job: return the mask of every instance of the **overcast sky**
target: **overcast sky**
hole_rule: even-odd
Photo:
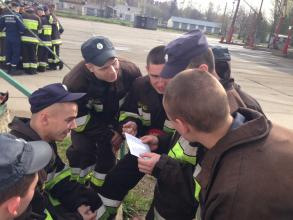
[[[183,3],[185,7],[191,4],[193,7],[197,8],[202,11],[204,11],[208,8],[209,2],[213,2],[213,3],[216,9],[218,6],[223,14],[224,10],[226,2],[227,2],[227,10],[231,12],[233,8],[233,2],[235,2],[234,5],[235,8],[237,4],[237,0],[177,0],[177,1],[179,5],[183,5]],[[257,8],[257,12],[258,11],[261,3],[261,0],[240,0],[240,6],[242,6],[249,10],[249,6],[245,3],[245,1],[249,4],[255,8]],[[273,9],[273,4],[274,0],[264,0],[263,3],[262,12],[265,13],[266,17],[270,17],[271,11],[272,7]]]

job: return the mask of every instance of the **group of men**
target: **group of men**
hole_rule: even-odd
[[[258,102],[252,97],[240,89],[231,76],[230,56],[228,52],[217,47],[211,49],[202,31],[194,30],[179,37],[167,44],[152,48],[147,57],[146,67],[147,75],[143,76],[136,65],[117,56],[114,46],[108,38],[101,36],[92,37],[82,44],[81,51],[84,59],[65,76],[62,83],[50,84],[35,91],[29,98],[32,115],[31,119],[15,117],[9,125],[12,135],[0,135],[0,181],[8,184],[1,184],[0,193],[1,197],[0,212],[9,219],[113,219],[119,206],[130,189],[134,187],[146,173],[156,178],[153,203],[145,219],[201,219],[205,220],[218,219],[293,219],[293,206],[291,202],[293,195],[293,132],[269,121]],[[151,152],[145,153],[138,158],[130,154],[117,161],[115,155],[123,141],[125,132],[134,135],[150,146]],[[55,141],[62,141],[71,131],[71,143],[66,153],[70,166],[64,164],[58,154]],[[30,146],[30,152],[36,151],[32,141],[43,141],[39,146],[39,154],[24,155],[26,146]],[[39,180],[30,180],[25,186],[22,181],[33,173],[38,173]],[[16,184],[23,190],[11,193]],[[21,153],[12,155],[7,149]],[[50,144],[50,153],[46,143]],[[34,197],[32,190],[36,186]],[[44,159],[45,155],[52,160]]]
[[[8,70],[8,74],[13,75],[20,75],[24,73],[31,75],[49,70],[63,69],[63,64],[59,58],[59,54],[60,46],[62,42],[60,36],[64,30],[59,21],[55,15],[55,5],[44,5],[44,6],[35,4],[31,5],[23,5],[18,2],[15,1],[11,2],[6,2],[1,9],[0,14],[0,56],[1,68]]]

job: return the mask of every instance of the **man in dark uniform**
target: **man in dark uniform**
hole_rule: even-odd
[[[37,73],[38,62],[37,55],[37,47],[39,42],[38,38],[37,38],[42,29],[41,22],[40,18],[36,15],[33,7],[27,7],[22,15],[23,21],[25,26],[27,30],[26,30],[21,38],[22,46],[22,58],[23,68],[26,74],[32,75]]]
[[[56,70],[58,65],[60,71],[63,67],[63,64],[61,60],[59,59],[60,55],[60,47],[62,43],[61,36],[61,35],[64,31],[64,29],[60,22],[57,18],[55,14],[55,6],[54,4],[50,4],[47,8],[47,5],[45,8],[45,12],[48,17],[50,17],[50,23],[52,26],[52,33],[51,37],[52,45],[52,51],[58,56],[56,56],[51,53],[49,53],[49,60],[48,58],[49,69],[54,70]],[[52,18],[52,22],[51,20]]]
[[[49,144],[43,141],[37,141],[27,142],[12,135],[6,134],[0,134],[0,212],[1,220],[11,220],[22,214],[27,208],[34,194],[38,179],[38,171],[43,169],[50,162],[52,155],[52,150]]]
[[[132,88],[129,94],[126,98],[125,103],[121,108],[120,121],[123,125],[123,131],[139,137],[146,135],[172,135],[174,131],[170,126],[170,122],[167,117],[163,108],[162,101],[164,90],[168,82],[168,80],[161,78],[160,75],[165,63],[165,46],[157,46],[150,51],[147,57],[146,66],[147,76],[137,78],[133,84]],[[104,184],[101,188],[100,193],[101,197],[107,200],[106,206],[107,206],[106,212],[111,212],[114,214],[124,197],[130,188],[134,187],[144,175],[143,173],[139,172],[137,165],[137,158],[129,153],[128,152],[117,164],[106,177]]]
[[[38,58],[38,69],[37,67],[38,72],[45,72],[48,67],[48,60],[49,50],[46,48],[52,46],[51,36],[52,34],[52,25],[50,22],[50,15],[45,15],[44,9],[43,6],[38,6],[37,9],[37,15],[40,17],[42,25],[42,29],[40,34],[39,35],[41,42],[39,43],[38,50],[38,54],[37,52]]]
[[[19,4],[15,2],[11,2],[11,6],[13,13],[12,13],[8,10],[3,14],[5,15],[1,16],[0,23],[0,27],[1,31],[4,27],[5,29],[6,34],[5,43],[5,50],[6,64],[9,70],[8,73],[11,75],[20,75],[21,73],[17,68],[18,63],[19,65],[20,57],[21,45],[20,41],[21,35],[25,30],[21,17],[19,13]]]
[[[79,220],[84,219],[89,220],[95,216],[94,211],[101,206],[101,200],[95,192],[76,182],[70,180],[70,169],[66,166],[58,155],[56,141],[63,141],[70,131],[76,127],[75,119],[77,114],[77,106],[76,101],[85,95],[84,93],[71,93],[67,91],[66,86],[60,83],[54,83],[41,88],[32,93],[29,99],[32,115],[31,119],[27,118],[15,117],[9,125],[12,134],[20,138],[30,141],[42,140],[49,143],[53,151],[53,156],[51,161],[47,167],[39,173],[39,180],[35,195],[31,203],[30,208],[17,220],[26,220],[33,219],[42,220],[46,219],[63,220]]]
[[[155,153],[146,154],[141,156],[149,159],[143,160],[139,158],[138,166],[140,171],[146,173],[154,175],[158,180],[155,190],[154,200],[153,205],[148,214],[147,219],[159,218],[166,219],[194,219],[198,204],[198,197],[199,189],[193,179],[193,174],[196,175],[200,169],[199,163],[204,154],[204,148],[198,143],[190,143],[177,132],[171,139],[155,139],[148,141],[155,147],[168,145],[173,147],[164,155],[159,155]],[[208,46],[206,38],[201,31],[196,30],[185,34],[171,42],[166,47],[166,51],[168,60],[161,74],[162,77],[170,79],[186,68],[196,68],[207,71],[217,78],[221,82],[219,77],[215,70],[214,58],[212,50]],[[240,96],[233,86],[232,82],[225,87],[229,102],[231,113],[235,111],[240,107],[247,107],[246,103]],[[257,101],[248,95],[246,100],[249,100],[249,105],[251,105],[260,112],[262,111]],[[188,109],[190,105],[183,106]],[[187,89],[185,93],[190,93]],[[247,94],[243,92],[243,95]]]
[[[119,148],[122,141],[121,130],[118,120],[119,114],[119,109],[125,101],[125,96],[129,91],[135,79],[141,75],[139,68],[134,64],[128,61],[118,58],[115,49],[109,39],[101,36],[91,38],[82,44],[81,50],[84,60],[78,64],[64,77],[63,82],[71,92],[85,92],[86,96],[79,101],[79,109],[77,121],[78,126],[71,134],[72,144],[67,151],[67,156],[75,179],[82,183],[90,182],[93,188],[97,190],[103,184],[105,176],[114,166],[116,162],[116,158],[113,152]]]
[[[201,170],[189,173],[190,179],[194,179],[195,184],[190,185],[191,192],[197,191],[200,207],[200,214],[197,219],[207,220],[218,219],[218,220],[235,219],[239,220],[256,219],[273,220],[277,219],[290,220],[293,216],[293,206],[292,202],[293,192],[293,167],[292,163],[293,157],[293,132],[269,121],[265,116],[253,110],[245,108],[240,108],[231,115],[229,105],[229,101],[225,90],[216,78],[204,71],[197,69],[184,71],[176,76],[167,87],[163,101],[166,112],[177,131],[189,141],[201,143],[207,151],[201,163]],[[165,175],[161,167],[156,167],[152,172],[157,176],[161,177]],[[182,182],[186,180],[187,172],[185,176],[177,176]],[[169,182],[174,180],[168,178]],[[162,182],[157,183],[162,186]],[[185,89],[189,90],[187,94]]]

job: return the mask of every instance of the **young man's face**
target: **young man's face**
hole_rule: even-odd
[[[30,186],[29,186],[28,190],[25,195],[25,196],[20,198],[20,205],[17,211],[17,216],[21,215],[27,208],[31,201],[33,197],[38,180],[38,174],[36,174],[34,179]]]
[[[58,106],[50,112],[48,114],[48,118],[46,132],[47,130],[47,136],[50,141],[63,141],[65,137],[69,134],[72,129],[76,128],[76,122],[75,120],[78,112],[78,108],[76,103],[64,103],[60,104],[57,104]]]
[[[164,66],[164,64],[149,64],[146,68],[147,71],[150,79],[150,82],[154,89],[160,94],[164,94],[165,89],[169,81],[169,79],[165,79],[161,77],[160,78],[160,74]]]
[[[118,79],[119,71],[119,60],[116,58],[111,58],[101,67],[95,65],[90,63],[86,64],[87,68],[99,79],[108,82],[114,82]]]

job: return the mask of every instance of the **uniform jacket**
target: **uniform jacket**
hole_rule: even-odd
[[[44,15],[40,17],[42,25],[42,29],[40,34],[39,35],[39,36],[42,41],[40,44],[40,46],[52,46],[51,38],[52,32],[52,25],[49,20],[50,18],[49,16],[45,15]]]
[[[40,32],[41,34],[42,27],[40,18],[31,11],[29,11],[22,14],[23,21],[26,28],[26,29],[21,38],[21,39],[23,42],[32,43],[38,43],[39,41],[36,36],[38,36]],[[30,33],[33,32],[34,34]]]
[[[35,219],[44,219],[44,208],[48,209],[52,216],[54,220],[69,219],[82,219],[80,215],[75,211],[79,206],[83,204],[87,204],[91,205],[94,210],[98,207],[101,203],[99,199],[94,192],[77,183],[70,180],[68,175],[64,178],[62,178],[62,172],[66,171],[66,167],[59,156],[57,152],[57,147],[55,142],[51,142],[49,143],[52,148],[54,153],[53,157],[51,161],[40,174],[40,178],[37,189],[31,204],[32,212],[26,214],[23,216],[30,216],[27,218],[18,218],[21,219],[33,219],[37,216],[39,217]],[[9,125],[12,134],[27,141],[37,141],[42,139],[39,136],[29,125],[30,119],[25,118],[21,118],[15,117]],[[70,217],[63,218],[57,214],[55,208],[54,209],[48,200],[48,194],[54,198],[59,200],[67,212],[71,212]],[[52,185],[53,181],[57,181],[50,189],[47,189],[48,184]],[[44,191],[43,188],[44,182],[46,187]]]
[[[87,94],[78,103],[78,117],[84,116],[89,114],[91,116],[91,120],[87,124],[84,131],[96,130],[100,128],[102,130],[111,127],[117,130],[119,126],[118,121],[119,109],[124,102],[126,96],[129,91],[134,80],[141,75],[139,68],[131,62],[119,59],[120,65],[120,72],[117,81],[113,83],[109,83],[98,79],[86,68],[84,60],[82,61],[76,66],[64,77],[63,82],[68,88],[69,91],[74,92],[83,92]]]
[[[293,132],[289,130],[273,124],[262,115],[254,111],[246,109],[240,109],[240,113],[245,116],[246,120],[244,124],[236,129],[230,131],[210,150],[206,153],[202,162],[202,170],[196,178],[201,187],[200,201],[202,220],[209,220],[215,219],[220,220],[228,220],[232,219],[243,220],[258,220],[262,219],[271,220],[280,219],[284,220],[293,218],[293,203],[292,205],[293,191],[292,185],[293,183]]]
[[[3,14],[0,19],[0,30],[5,29],[6,35],[6,37],[12,40],[13,39],[18,42],[20,39],[21,34],[25,31],[25,27],[21,21],[22,21],[20,14],[15,12],[13,15],[9,10],[5,10],[3,13]]]
[[[131,90],[129,94],[126,98],[125,102],[121,108],[121,111],[120,118],[124,119],[119,121],[123,123],[127,121],[132,120],[136,122],[138,126],[138,136],[146,135],[149,132],[156,129],[167,132],[171,132],[175,131],[170,127],[170,122],[167,118],[165,111],[163,107],[162,102],[163,95],[159,94],[152,86],[150,82],[149,76],[144,76],[136,79]]]
[[[63,27],[55,15],[50,15],[50,16],[52,20],[52,34],[51,36],[52,40],[52,44],[59,45],[62,43],[61,39],[61,35],[64,31]]]
[[[193,174],[197,167],[188,163],[183,163],[163,154],[154,169],[153,174],[158,180],[155,190],[154,202],[156,209],[163,218],[170,219],[194,219],[198,205],[198,204],[194,197],[195,189]],[[256,109],[262,112],[261,108],[256,100],[242,91],[242,98],[234,87],[234,83],[232,80],[231,83],[224,86],[226,90],[231,113],[235,112],[240,107],[249,107],[245,104],[248,103],[250,108]],[[159,146],[168,149],[166,146],[173,147],[175,143],[179,140],[180,136],[177,132],[173,137],[167,135],[159,137]],[[191,147],[198,148],[193,151],[197,158],[197,164],[203,157],[205,150],[200,148],[196,145],[191,145]]]

